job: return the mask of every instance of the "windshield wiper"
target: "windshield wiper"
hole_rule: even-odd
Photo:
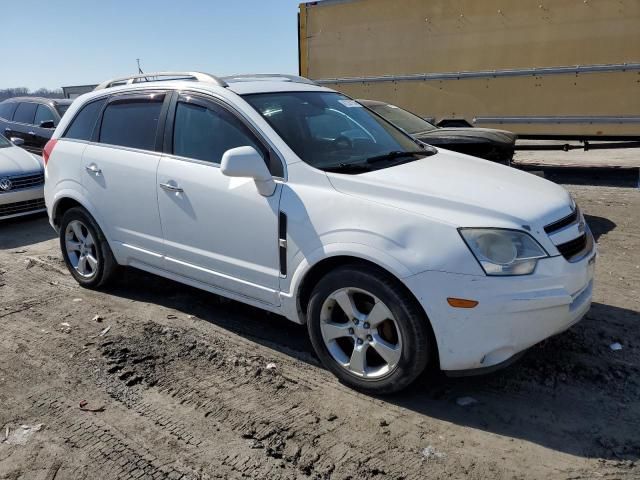
[[[366,160],[367,163],[370,164],[397,159],[399,158],[414,157],[418,156],[423,157],[428,156],[432,153],[428,150],[423,151],[392,151],[385,154],[371,157]]]
[[[371,171],[371,167],[366,164],[360,163],[341,163],[339,164],[325,167],[321,167],[324,171],[328,172],[341,173],[359,173]]]

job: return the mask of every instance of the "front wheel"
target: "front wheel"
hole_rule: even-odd
[[[421,374],[428,364],[432,346],[430,330],[427,318],[415,301],[403,287],[383,273],[373,268],[358,266],[346,266],[329,273],[318,284],[313,291],[309,304],[307,317],[309,334],[314,348],[324,365],[344,383],[356,389],[376,394],[394,393],[405,388]]]
[[[104,286],[114,277],[117,266],[109,245],[104,235],[95,221],[85,209],[80,207],[74,207],[65,212],[60,223],[60,244],[64,260],[71,274],[81,286],[88,288],[98,288]]]

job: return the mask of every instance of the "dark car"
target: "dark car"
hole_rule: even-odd
[[[369,100],[359,100],[357,101],[421,141],[431,145],[501,163],[509,165],[513,157],[517,137],[514,133],[501,130],[477,128],[441,128],[434,125],[415,114],[396,106],[384,102]]]
[[[6,100],[0,103],[0,133],[9,139],[16,138],[22,139],[25,143],[20,146],[31,152],[40,155],[45,145],[51,137],[62,116],[71,104],[73,100],[61,99],[54,99],[31,97],[19,97]]]

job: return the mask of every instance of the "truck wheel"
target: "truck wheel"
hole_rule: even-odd
[[[356,389],[374,394],[386,394],[402,390],[415,380],[424,370],[429,362],[432,344],[428,320],[413,298],[395,281],[376,269],[359,265],[341,267],[322,278],[314,289],[309,302],[307,320],[309,335],[316,352],[325,366],[344,383]]]
[[[114,276],[117,266],[110,247],[98,225],[85,209],[80,207],[74,207],[65,212],[60,222],[60,244],[64,260],[71,274],[82,287],[93,289],[105,286]]]

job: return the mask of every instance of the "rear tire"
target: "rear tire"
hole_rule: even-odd
[[[397,392],[407,387],[424,371],[434,350],[431,329],[425,314],[415,300],[397,280],[374,268],[360,265],[348,265],[331,272],[319,281],[312,293],[307,311],[307,324],[310,338],[316,352],[323,364],[345,384],[355,389],[373,394],[387,394]]]
[[[86,288],[93,289],[104,287],[114,278],[117,268],[117,264],[114,258],[110,247],[102,231],[90,214],[83,207],[74,207],[65,212],[60,223],[60,246],[65,263],[71,274],[80,285]]]

